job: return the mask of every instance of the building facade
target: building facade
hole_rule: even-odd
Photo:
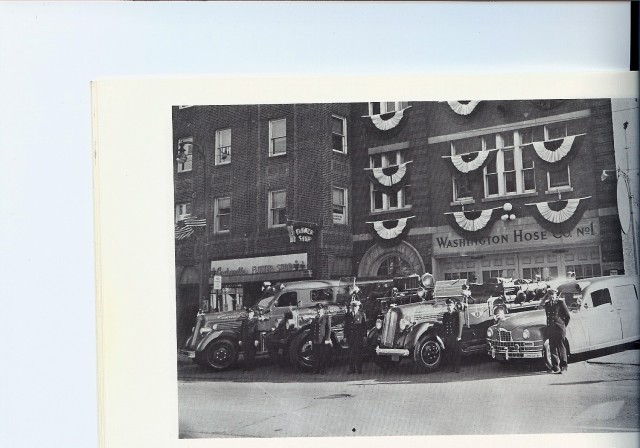
[[[196,308],[228,310],[256,303],[264,283],[309,278],[386,277],[429,272],[439,279],[466,278],[480,283],[492,277],[554,278],[573,273],[578,277],[624,273],[615,183],[599,182],[602,170],[615,169],[611,103],[610,99],[547,101],[374,102],[370,103],[208,106],[175,107],[173,113],[175,175],[177,316],[180,328],[181,314],[192,314]],[[220,288],[213,288],[216,276],[220,276]]]

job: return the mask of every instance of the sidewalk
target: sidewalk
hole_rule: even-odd
[[[629,349],[624,351],[600,357],[587,360],[587,363],[596,364],[608,364],[631,365],[640,365],[640,349]]]

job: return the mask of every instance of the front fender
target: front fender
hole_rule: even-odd
[[[218,339],[228,339],[234,342],[235,345],[238,346],[238,335],[232,331],[224,330],[218,330],[210,332],[206,337],[201,340],[196,349],[196,352],[201,352],[206,349],[209,343]]]
[[[404,346],[407,348],[413,348],[422,336],[428,332],[433,331],[435,332],[436,324],[433,322],[423,322],[412,327],[408,335],[406,336]],[[441,347],[445,347],[441,339],[435,334]]]

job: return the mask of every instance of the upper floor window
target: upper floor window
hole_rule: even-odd
[[[273,191],[269,192],[269,224],[268,222],[269,227],[285,226],[287,217],[286,208],[286,190],[280,190],[278,191]]]
[[[231,162],[231,129],[224,129],[216,131],[215,142],[215,164],[218,165],[229,163]]]
[[[555,171],[548,171],[547,176],[548,190],[559,190],[571,188],[570,175],[570,169],[568,164],[565,168]],[[557,123],[544,126],[544,137],[545,141],[558,139],[566,137],[568,134],[568,126],[566,122],[564,123]]]
[[[218,233],[228,232],[230,229],[231,207],[231,197],[226,197],[224,198],[217,198],[215,201],[215,232]]]
[[[272,156],[284,154],[286,153],[286,119],[280,119],[276,120],[269,120],[269,155]]]
[[[527,145],[532,137],[531,131],[510,131],[482,137],[481,142],[481,149],[497,149],[496,154],[491,156],[484,168],[484,183],[485,197],[503,196],[531,192],[535,192],[535,165],[532,145]]]
[[[334,151],[346,154],[347,150],[347,125],[346,118],[335,115],[332,115],[331,124],[332,122],[332,147]]]
[[[347,224],[348,220],[347,211],[347,189],[338,187],[334,187],[332,191],[333,224]]]
[[[193,137],[186,137],[178,140],[178,150],[184,149],[185,153],[186,159],[183,163],[179,162],[177,164],[177,172],[184,172],[192,170],[193,158],[193,145],[188,143],[193,143]]]
[[[369,102],[369,115],[375,115],[399,111],[408,107],[408,102],[398,101],[388,101],[384,102]]]
[[[175,205],[175,223],[177,223],[191,216],[192,211],[191,208],[191,203],[180,203]]]
[[[471,187],[471,182],[469,176],[461,175],[456,175],[453,179],[453,190],[454,194],[453,201],[459,201],[465,199],[472,199],[473,195]]]
[[[387,194],[380,190],[373,184],[371,184],[371,211],[379,211],[399,209],[411,206],[411,185],[405,184],[398,192]],[[403,154],[399,151],[392,151],[384,153],[370,155],[370,168],[376,168],[394,166],[403,163]]]

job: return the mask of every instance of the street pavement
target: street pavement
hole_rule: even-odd
[[[572,358],[567,374],[546,374],[535,362],[500,363],[479,355],[463,359],[462,371],[458,374],[445,371],[425,374],[414,370],[407,360],[394,369],[382,371],[372,362],[366,363],[362,375],[347,375],[347,365],[337,360],[324,375],[305,374],[260,360],[255,370],[247,372],[237,368],[222,372],[212,372],[198,366],[183,364],[178,367],[179,429],[181,438],[339,436],[458,435],[639,432],[640,347],[632,346],[612,352]]]

